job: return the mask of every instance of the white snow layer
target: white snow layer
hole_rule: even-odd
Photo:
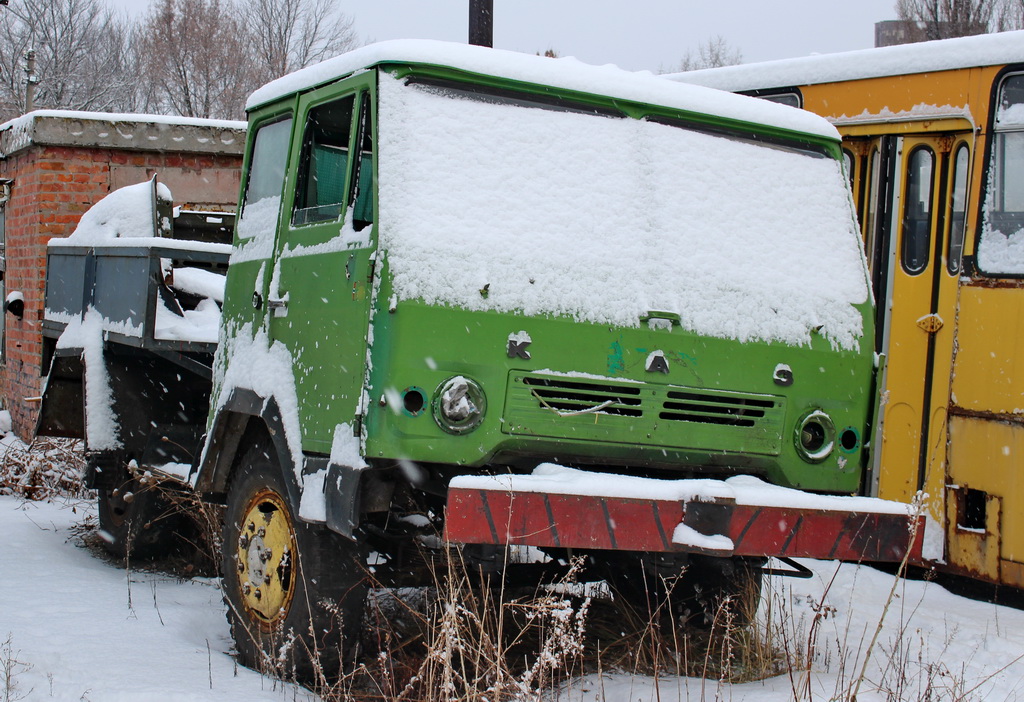
[[[71,318],[57,342],[57,348],[81,348],[85,367],[84,387],[85,393],[86,445],[89,450],[113,450],[121,447],[118,419],[113,409],[113,396],[103,354],[104,318],[94,309],[90,307],[82,318]]]
[[[271,680],[235,664],[221,594],[215,579],[182,578],[112,564],[82,548],[76,536],[79,524],[95,515],[94,505],[28,502],[0,495],[0,530],[4,535],[4,585],[0,589],[0,644],[10,641],[10,698],[24,700],[167,702],[314,702],[320,698],[305,690]],[[1024,686],[1019,657],[1024,649],[1024,611],[952,595],[933,581],[901,581],[892,607],[887,603],[894,577],[868,567],[800,559],[815,575],[810,579],[766,578],[761,614],[775,613],[772,626],[795,634],[788,640],[799,647],[814,643],[810,670],[737,685],[712,679],[678,677],[663,672],[657,678],[607,670],[569,681],[546,698],[563,702],[680,702],[717,699],[735,702],[787,702],[795,698],[794,685],[806,686],[798,699],[847,699],[852,671],[859,672],[869,637],[884,615],[884,630],[870,656],[867,678],[857,698],[861,702],[884,702],[900,691],[903,699],[951,699],[957,691],[974,690],[969,699],[1006,701],[1024,699]]]
[[[867,511],[891,514],[913,514],[913,505],[874,498],[819,495],[769,484],[753,476],[736,476],[725,480],[707,479],[666,480],[584,471],[550,463],[544,463],[536,467],[531,475],[466,475],[453,478],[449,487],[466,489],[522,492],[670,501],[688,501],[709,502],[725,499],[740,505],[791,508],[806,510],[839,511]]]
[[[52,110],[44,109],[34,111],[0,124],[0,131],[7,129],[23,129],[37,118],[55,118],[112,122],[139,122],[177,126],[205,127],[229,130],[247,130],[247,123],[243,121],[185,117],[181,116],[135,113],[118,113],[64,110]]]
[[[250,96],[245,109],[250,110],[295,92],[306,90],[371,66],[388,63],[407,63],[451,67],[474,73],[551,86],[557,88],[682,109],[748,122],[771,124],[780,128],[835,138],[838,133],[826,121],[810,113],[771,103],[705,90],[699,87],[674,85],[646,71],[634,72],[625,71],[613,65],[591,66],[570,57],[556,59],[490,48],[438,41],[405,39],[376,43],[299,70],[265,85]]]
[[[807,344],[816,328],[837,348],[854,349],[862,332],[861,314],[853,305],[868,299],[866,270],[842,169],[834,160],[649,122],[519,107],[450,97],[382,75],[380,81],[379,170],[380,238],[388,257],[398,299],[422,299],[428,303],[533,315],[564,315],[581,321],[637,327],[650,310],[676,311],[688,331],[724,338]]]
[[[1024,61],[1024,30],[854,51],[716,68],[667,75],[671,80],[731,91],[777,88],[897,75],[922,73]]]
[[[93,205],[81,218],[74,232],[67,239],[77,245],[105,243],[112,239],[122,237],[145,237],[154,235],[155,217],[152,183],[147,181],[115,190]],[[172,196],[170,191],[165,185],[157,183],[158,193],[161,199],[171,200]]]
[[[270,340],[265,329],[254,331],[250,323],[236,328],[228,328],[217,350],[214,367],[214,384],[218,404],[217,409],[221,409],[236,388],[247,389],[264,398],[273,398],[277,404],[284,429],[286,443],[294,465],[281,467],[293,470],[296,477],[301,482],[302,455],[300,422],[298,412],[298,399],[295,384],[292,355],[283,343]],[[204,456],[210,445],[209,439],[204,446]]]
[[[319,702],[319,698],[304,689],[266,678],[241,666],[231,657],[232,643],[217,578],[186,579],[111,563],[81,546],[81,525],[85,519],[95,519],[95,505],[28,502],[0,495],[0,528],[8,541],[2,551],[4,583],[0,588],[0,659],[10,676],[0,686],[0,699],[60,702],[283,702]]]
[[[1012,233],[1008,234],[985,227],[982,231],[977,253],[979,268],[983,271],[994,273],[1017,274],[1024,274],[1024,229],[1020,229]]]
[[[185,266],[172,269],[171,287],[193,295],[212,299],[219,302],[224,302],[225,275],[208,270]]]
[[[183,317],[176,314],[159,301],[156,307],[156,314],[154,338],[164,340],[172,340],[207,343],[217,343],[221,318],[221,309],[213,299],[205,299],[200,301],[194,310],[183,310]]]

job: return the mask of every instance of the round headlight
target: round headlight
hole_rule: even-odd
[[[795,446],[800,457],[807,462],[816,463],[823,461],[831,454],[835,445],[836,433],[834,424],[829,416],[821,410],[811,410],[804,414],[797,423],[795,433]]]
[[[455,376],[442,383],[436,391],[433,404],[433,414],[438,425],[445,431],[455,434],[466,433],[476,428],[482,422],[486,407],[486,399],[482,388],[478,383],[462,376]]]

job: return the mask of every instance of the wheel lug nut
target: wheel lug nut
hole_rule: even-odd
[[[271,548],[266,548],[261,555],[261,559],[265,562],[271,558],[273,554]]]
[[[242,587],[243,594],[247,596],[249,595],[252,589],[249,583],[245,583]]]
[[[271,581],[271,577],[269,573],[264,576],[264,583],[268,585],[269,585]]]
[[[261,538],[265,537],[266,533],[266,528],[261,526],[257,531],[257,535]]]
[[[249,536],[243,534],[239,541],[240,548],[247,549],[249,545],[250,541]]]
[[[239,573],[243,573],[245,569],[245,565],[243,562],[239,561],[237,565],[237,569]]]
[[[261,599],[262,594],[259,588],[254,589],[254,595],[257,600]]]

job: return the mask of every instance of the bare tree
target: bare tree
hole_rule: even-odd
[[[244,101],[255,82],[251,64],[243,58],[250,52],[234,7],[219,0],[156,0],[137,31],[135,43],[145,80],[152,89],[147,96],[148,108],[153,111],[205,118],[238,118],[243,116]]]
[[[246,28],[260,83],[274,79],[298,69],[354,48],[357,44],[352,21],[349,17],[335,10],[336,0],[241,0],[239,8]]]
[[[98,0],[36,0],[9,4],[0,14],[0,117],[0,122],[22,113],[25,102],[26,81],[25,56],[31,49],[35,57],[34,80],[35,84],[34,107],[62,108],[80,110],[117,111],[131,109],[134,97],[133,80],[129,75],[126,36],[127,24]]]
[[[740,64],[742,60],[742,52],[737,48],[732,48],[720,34],[710,38],[699,46],[695,54],[691,49],[687,50],[677,69],[682,72],[709,68],[715,68],[724,66]]]
[[[1000,0],[897,0],[895,8],[899,19],[916,24],[922,34],[921,40],[932,40],[988,33],[992,28],[999,9]]]
[[[1024,0],[1004,0],[1000,5],[996,13],[996,31],[1007,31],[1024,29]]]

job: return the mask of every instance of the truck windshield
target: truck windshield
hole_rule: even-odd
[[[667,124],[490,95],[485,97],[404,82],[383,73],[380,86],[380,241],[388,256],[397,298],[474,309],[568,317],[579,321],[636,327],[651,309],[678,313],[685,328],[704,335],[805,345],[817,330],[837,348],[856,348],[862,332],[862,313],[854,305],[868,301],[866,272],[841,162],[796,149]]]

